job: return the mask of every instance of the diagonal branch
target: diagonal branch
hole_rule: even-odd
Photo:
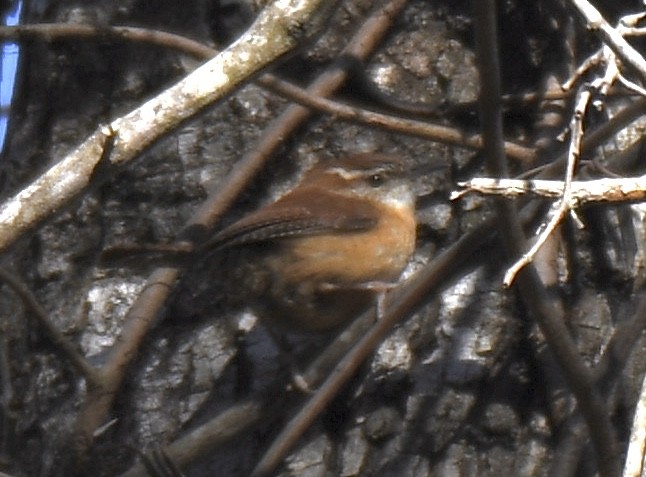
[[[133,159],[160,137],[207,106],[229,94],[261,70],[288,55],[293,49],[318,36],[337,2],[318,0],[274,1],[263,10],[247,32],[225,50],[177,83],[128,114],[113,121],[110,126],[117,136],[109,160],[112,165],[121,165]],[[63,207],[87,187],[100,161],[104,140],[103,128],[100,128],[76,149],[15,196],[0,206],[0,251],[4,250],[24,232]]]
[[[120,338],[112,351],[110,360],[102,369],[106,382],[102,389],[95,389],[87,398],[77,420],[80,436],[90,440],[91,433],[105,419],[124,375],[126,367],[136,352],[177,276],[177,271],[170,269],[158,269],[149,277],[148,284],[129,312]],[[266,129],[262,136],[238,162],[223,185],[212,191],[207,199],[198,209],[188,223],[211,227],[239,193],[262,167],[269,156],[280,146],[293,130],[300,126],[310,113],[309,109],[293,104]],[[365,58],[370,54],[389,29],[396,15],[406,5],[406,0],[391,0],[382,7],[373,12],[345,47],[343,53]],[[328,96],[345,81],[347,74],[343,69],[333,65],[307,89],[311,94]],[[244,420],[237,419],[235,427],[228,429],[228,435],[235,435],[257,418],[261,411],[251,401]],[[200,442],[190,441],[193,452],[212,448],[217,445],[219,438],[208,437],[203,433],[199,433]],[[180,463],[192,456],[178,457],[172,449],[172,457]],[[86,448],[91,442],[85,442]]]
[[[646,59],[626,41],[621,32],[614,28],[605,20],[601,14],[591,3],[586,0],[570,0],[573,5],[585,19],[589,29],[598,34],[602,41],[625,63],[629,65],[638,72],[643,81],[646,82]]]

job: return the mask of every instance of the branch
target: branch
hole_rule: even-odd
[[[576,399],[582,414],[589,428],[598,464],[599,474],[607,477],[619,475],[614,432],[606,406],[594,384],[590,371],[581,358],[563,321],[563,314],[559,308],[550,298],[535,270],[531,267],[522,271],[518,277],[518,289],[527,308],[535,318],[558,362]],[[507,176],[502,135],[502,120],[500,108],[500,76],[499,51],[497,41],[496,4],[494,0],[473,1],[477,18],[474,20],[478,66],[481,84],[480,95],[481,112],[480,117],[484,139],[484,152],[490,172],[495,175]],[[524,238],[518,215],[512,204],[501,201],[495,204],[502,240],[509,255],[518,256],[524,246]]]
[[[256,84],[306,107],[332,115],[341,120],[363,124],[407,135],[425,138],[442,143],[478,150],[482,148],[482,138],[478,135],[467,135],[455,128],[423,121],[417,121],[379,113],[351,106],[304,89],[267,72],[255,79]],[[196,41],[171,33],[134,27],[116,26],[98,28],[90,25],[48,23],[7,27],[0,27],[0,39],[12,39],[17,40],[33,38],[50,41],[62,38],[84,38],[98,41],[106,38],[124,41],[139,42],[173,49],[200,59],[207,59],[216,55],[218,51]],[[505,142],[505,151],[509,157],[529,164],[535,160],[535,150],[512,142]],[[537,95],[529,94],[506,99],[515,101],[536,101]],[[542,95],[543,99],[568,97],[569,92],[561,91],[555,94]],[[364,55],[358,55],[356,47],[344,54],[355,57]]]
[[[646,176],[631,178],[608,178],[584,181],[575,181],[571,182],[570,204],[572,208],[591,202],[615,202],[638,201],[646,200]],[[507,197],[515,197],[527,194],[532,194],[549,198],[558,198],[562,196],[564,185],[563,181],[549,180],[534,180],[475,178],[468,181],[457,183],[463,190],[452,193],[451,199],[455,200],[470,192],[476,192],[484,194],[499,195]]]
[[[621,32],[611,26],[594,6],[586,0],[570,0],[573,5],[585,19],[587,24],[588,28],[598,34],[602,41],[625,63],[629,65],[640,74],[642,80],[646,82],[646,59],[624,39]]]
[[[105,382],[101,389],[94,389],[87,397],[77,420],[77,431],[88,446],[95,429],[105,421],[128,366],[158,313],[177,275],[172,269],[159,269],[149,277],[148,284],[129,312],[125,320],[124,328],[112,351],[110,360],[101,369]],[[206,200],[188,221],[188,225],[197,224],[212,228],[224,212],[263,166],[269,156],[308,118],[310,110],[293,104],[288,108],[266,128],[261,137],[240,159],[222,186],[213,189]],[[209,429],[219,429],[223,418],[230,422],[225,416],[232,413],[226,413],[204,428],[197,430],[166,449],[171,459],[181,465],[191,459],[194,453],[209,452],[221,442],[241,432],[262,414],[262,409],[255,408],[253,399],[239,404],[236,409],[245,408],[245,419],[237,419],[234,426],[227,424],[227,431],[216,438]],[[351,54],[361,58],[367,58],[387,32],[397,14],[406,5],[406,0],[391,0],[382,7],[373,12],[358,30],[343,50],[342,54]],[[311,95],[331,95],[345,80],[348,74],[338,66],[332,65],[307,88]],[[182,450],[189,448],[190,452]]]
[[[643,379],[642,385],[633,420],[633,424],[630,437],[628,449],[626,455],[626,461],[623,475],[627,477],[638,477],[643,475],[644,460],[646,453],[646,378]]]
[[[247,32],[229,47],[176,84],[125,116],[114,120],[108,127],[117,135],[109,159],[110,165],[122,165],[133,159],[160,137],[207,106],[229,94],[262,69],[284,57],[301,44],[316,37],[337,3],[320,0],[286,0],[274,2],[263,10]],[[61,208],[84,190],[90,182],[102,156],[106,134],[103,128],[99,128],[75,150],[15,196],[0,206],[0,251],[4,250],[24,232]]]

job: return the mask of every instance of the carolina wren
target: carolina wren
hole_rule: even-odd
[[[276,201],[250,214],[221,231],[200,246],[197,252],[224,254],[227,269],[226,282],[241,293],[243,302],[256,311],[260,317],[278,325],[287,331],[326,331],[343,324],[374,303],[376,290],[398,279],[414,250],[416,229],[413,191],[403,163],[395,157],[371,153],[364,153],[318,164],[308,171],[296,187]],[[208,267],[208,258],[202,262]]]

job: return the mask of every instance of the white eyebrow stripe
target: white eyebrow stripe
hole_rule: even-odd
[[[375,174],[383,173],[386,170],[382,167],[379,167],[371,169],[359,170],[349,170],[338,167],[333,167],[326,170],[326,172],[332,173],[338,175],[344,179],[349,180],[365,177]]]

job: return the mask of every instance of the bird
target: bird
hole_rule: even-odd
[[[338,328],[376,303],[379,316],[383,313],[385,292],[397,282],[415,250],[416,231],[415,198],[409,171],[404,160],[397,156],[372,152],[353,154],[316,163],[291,190],[281,197],[236,221],[196,247],[202,267],[210,267],[210,257],[218,254],[221,258],[218,266],[225,269],[223,289],[257,314],[261,321],[282,331],[301,333],[330,331]]]

